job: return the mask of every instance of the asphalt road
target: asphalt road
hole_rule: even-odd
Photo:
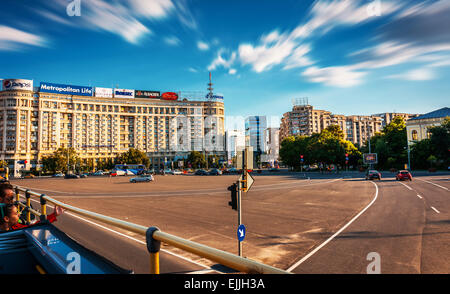
[[[449,188],[448,175],[415,177],[412,182],[398,182],[389,174],[383,175],[382,181],[364,181],[358,173],[322,175],[306,175],[288,173],[279,175],[255,175],[255,184],[243,199],[243,221],[247,228],[247,235],[243,245],[245,257],[297,273],[366,273],[371,270],[378,270],[382,273],[450,273],[449,257],[450,253]],[[156,225],[162,230],[181,237],[236,254],[237,250],[236,229],[237,214],[228,205],[229,195],[225,188],[236,180],[236,176],[207,177],[191,176],[156,177],[156,183],[129,184],[127,177],[116,179],[90,179],[68,180],[58,179],[18,181],[14,183],[49,195],[69,204],[128,221],[148,226]],[[144,238],[140,236],[66,213],[55,224],[80,243],[104,256],[124,268],[133,269],[135,273],[148,273],[149,259]],[[203,273],[228,272],[209,261],[169,246],[162,246],[160,266],[162,273]]]
[[[387,274],[409,274],[450,273],[450,198],[448,177],[416,177],[410,182],[398,182],[392,177],[383,177],[383,181],[373,181],[378,188],[377,197],[371,206],[357,219],[318,251],[305,260],[301,260],[291,266],[290,270],[295,273],[314,273],[327,274],[331,273],[354,274],[362,274],[376,272]],[[326,235],[333,235],[332,231]]]

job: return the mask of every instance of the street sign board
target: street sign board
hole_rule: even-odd
[[[367,153],[363,154],[363,163],[366,164],[377,164],[377,153]]]
[[[244,192],[248,192],[250,189],[254,181],[254,180],[250,173],[247,173],[247,182],[243,181],[245,180],[244,175],[242,175],[240,176],[240,180],[242,183],[242,189]]]
[[[245,239],[246,231],[246,227],[242,224],[238,227],[237,231],[237,235],[239,242],[241,242]]]

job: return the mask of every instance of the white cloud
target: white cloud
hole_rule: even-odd
[[[289,56],[292,54],[298,44],[288,36],[284,34],[281,35],[277,32],[273,32],[262,37],[260,45],[256,46],[249,44],[241,44],[238,49],[240,61],[244,64],[251,64],[254,71],[259,72],[271,69],[272,67],[281,63]]]
[[[162,18],[167,16],[170,11],[174,9],[174,5],[171,0],[146,0],[148,1],[140,0],[128,0],[131,7],[137,15],[141,15],[150,18]]]
[[[362,78],[367,74],[364,72],[357,71],[353,68],[348,66],[343,66],[327,67],[321,68],[314,66],[308,68],[301,74],[310,80],[308,81],[319,83],[323,83],[327,85],[341,87],[349,87],[358,85],[362,83]]]
[[[393,79],[397,79],[413,81],[424,81],[431,80],[435,78],[435,72],[428,68],[418,68],[420,69],[415,69],[402,74],[392,75],[388,76],[388,78]]]
[[[231,65],[235,62],[236,58],[236,52],[233,52],[228,60],[227,60],[221,55],[226,51],[223,48],[219,50],[216,57],[212,62],[207,68],[210,71],[214,70],[219,67],[222,66],[225,68],[230,69]]]
[[[18,48],[22,44],[34,46],[45,46],[45,39],[39,36],[26,32],[11,27],[0,25],[0,50],[14,50]]]
[[[209,46],[206,42],[200,41],[198,41],[197,44],[198,49],[204,51],[209,50]]]
[[[164,42],[169,45],[172,46],[177,46],[181,45],[181,41],[178,37],[174,36],[168,36],[164,38]]]
[[[232,75],[236,74],[237,70],[232,68],[230,68],[228,73],[231,75]]]
[[[191,67],[187,69],[189,70],[188,71],[195,73],[199,72],[198,71],[197,69]]]

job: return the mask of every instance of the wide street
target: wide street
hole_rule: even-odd
[[[247,231],[243,246],[243,256],[273,266],[296,273],[366,273],[371,270],[387,273],[450,273],[450,229],[449,174],[413,173],[413,181],[397,182],[393,173],[383,173],[381,181],[365,181],[363,173],[311,174],[283,172],[277,173],[264,172],[260,174],[252,173],[255,181],[250,191],[242,196],[242,219]],[[98,213],[146,226],[156,226],[163,231],[174,235],[235,254],[238,252],[237,229],[237,213],[228,206],[230,195],[226,188],[237,180],[238,175],[206,176],[182,175],[157,175],[152,183],[129,183],[130,177],[91,177],[84,179],[49,178],[13,180],[12,183],[55,198],[59,201]],[[144,237],[66,212],[54,224],[82,244],[111,260],[120,266],[138,273],[149,273],[149,259]],[[228,272],[210,261],[163,244],[161,255],[161,273],[194,273]]]

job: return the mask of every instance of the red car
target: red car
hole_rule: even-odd
[[[412,181],[412,176],[409,171],[405,170],[402,170],[398,172],[396,176],[396,180],[407,180]]]

